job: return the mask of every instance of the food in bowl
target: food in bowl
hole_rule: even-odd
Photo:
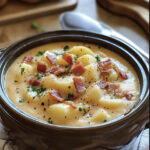
[[[32,116],[45,121],[51,124],[54,124],[66,126],[89,126],[108,122],[129,112],[135,105],[138,101],[140,92],[139,80],[136,73],[133,68],[124,58],[113,52],[102,47],[96,45],[77,42],[59,42],[43,45],[32,49],[26,52],[17,58],[10,67],[7,73],[6,86],[7,93],[12,102],[23,111]]]

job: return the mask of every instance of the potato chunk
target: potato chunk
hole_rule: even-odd
[[[118,79],[118,73],[113,69],[111,69],[111,73],[109,75],[107,79],[109,80],[107,81],[112,81],[110,82],[115,81]]]
[[[56,124],[62,124],[66,121],[70,114],[71,109],[69,105],[63,104],[54,104],[50,106],[48,110],[49,115],[52,121]]]
[[[91,49],[88,48],[83,46],[74,46],[69,52],[76,55],[81,56],[88,54],[94,56],[94,54]]]
[[[52,88],[50,89],[55,89],[55,90],[60,92],[61,93],[66,94],[70,93],[72,94],[76,94],[76,91],[72,77],[68,77],[63,79],[61,78],[59,78],[52,74],[49,74],[51,75],[42,78],[42,83],[40,84],[44,85],[42,86],[49,89]]]
[[[117,108],[121,106],[123,104],[122,100],[118,99],[111,99],[107,98],[109,99],[105,98],[107,99],[100,99],[99,103],[100,103],[101,106],[108,108],[113,108],[111,109],[116,108]]]
[[[91,120],[93,122],[98,123],[102,123],[108,121],[109,117],[109,115],[105,110],[101,109],[100,109],[96,111],[93,116]]]
[[[69,63],[68,62],[64,60],[62,56],[57,56],[56,64],[62,66],[60,65],[65,66],[69,65]]]
[[[20,67],[20,71],[18,72],[16,76],[16,80],[20,82],[24,80],[26,77],[30,76],[33,72],[33,67],[31,65],[24,63],[22,63]]]
[[[95,52],[101,57],[104,58],[108,57],[106,54],[100,51]]]
[[[83,99],[89,102],[96,103],[98,104],[100,99],[102,95],[103,94],[101,89],[96,85],[89,87],[85,94],[85,96],[83,96]]]
[[[95,64],[96,63],[96,59],[92,56],[88,54],[87,55],[81,56],[78,60],[77,62],[80,62],[85,66],[92,64]]]
[[[88,83],[92,83],[96,81],[100,78],[100,73],[98,69],[97,70],[97,65],[92,64],[85,67],[86,70],[84,74],[83,75],[84,79],[85,77],[85,82]]]

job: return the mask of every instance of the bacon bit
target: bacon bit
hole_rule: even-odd
[[[29,80],[29,84],[33,86],[39,86],[40,85],[40,81],[36,79],[32,78]]]
[[[63,58],[63,59],[71,65],[73,64],[73,59],[71,55],[66,53],[62,56]]]
[[[55,72],[59,70],[59,68],[57,67],[55,67],[51,69],[50,72],[50,73],[54,74]]]
[[[84,84],[81,78],[73,78],[75,87],[77,92],[79,93],[83,93],[86,89]]]
[[[111,66],[112,62],[109,58],[108,60],[100,62],[98,65],[98,67],[101,71],[102,68],[109,68]]]
[[[102,89],[106,89],[108,87],[108,83],[104,81],[102,81],[96,84]]]
[[[85,71],[85,69],[83,65],[79,62],[78,62],[72,66],[71,71],[74,75],[78,76],[82,75]]]
[[[72,108],[77,109],[77,107],[73,102],[69,101],[65,101],[65,104],[67,104],[71,106]]]
[[[123,92],[118,89],[116,89],[114,95],[115,93],[115,96],[123,98],[121,97],[124,97],[124,92]]]
[[[66,67],[65,69],[59,69],[53,73],[57,76],[58,76],[67,72],[67,71]]]
[[[119,88],[119,85],[113,84],[109,84],[107,88],[108,92],[115,92],[115,90]]]
[[[59,102],[64,102],[64,100],[59,93],[55,91],[51,91],[50,93],[49,91],[49,95],[53,97],[53,99]]]
[[[38,62],[37,67],[37,71],[40,73],[45,73],[47,68],[48,67],[44,64],[40,62]]]
[[[119,68],[116,66],[114,66],[113,68],[118,74],[120,72]]]
[[[113,72],[109,69],[102,69],[101,72],[102,76],[106,76],[110,74],[109,73]]]
[[[131,100],[133,96],[133,94],[126,94],[125,96],[127,100]]]
[[[129,79],[128,78],[128,77],[125,73],[121,72],[119,72],[120,77],[125,80]]]
[[[26,62],[31,63],[33,59],[33,57],[31,56],[25,56],[23,60]]]
[[[53,56],[48,56],[46,57],[50,64],[53,65],[54,65],[55,61],[55,57]]]

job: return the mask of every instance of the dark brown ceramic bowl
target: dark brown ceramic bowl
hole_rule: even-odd
[[[118,149],[127,144],[135,137],[144,129],[149,117],[149,112],[148,114],[149,106],[148,107],[149,99],[149,93],[148,76],[149,72],[147,63],[141,55],[133,48],[115,39],[98,34],[80,31],[55,31],[41,34],[25,39],[9,47],[2,55],[0,59],[0,114],[4,125],[9,137],[16,146],[21,150],[90,150],[113,149]],[[98,45],[104,47],[113,51],[125,58],[134,68],[136,71],[140,80],[141,92],[139,99],[140,99],[139,103],[128,113],[118,118],[107,123],[93,126],[85,127],[70,127],[55,125],[50,125],[45,122],[32,117],[26,114],[16,107],[11,101],[8,97],[5,88],[5,84],[6,74],[9,67],[16,58],[23,53],[28,50],[34,47],[45,44],[49,43],[58,42],[62,42],[73,41],[84,42]]]

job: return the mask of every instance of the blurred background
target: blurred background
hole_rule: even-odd
[[[134,17],[130,17],[125,16],[120,12],[114,13],[113,10],[109,10],[108,8],[112,8],[110,2],[115,0],[59,0],[0,0],[0,48],[7,47],[12,43],[23,38],[36,34],[41,32],[41,30],[36,28],[37,25],[45,31],[57,30],[62,29],[60,24],[59,19],[61,13],[67,11],[80,12],[89,16],[98,21],[106,24],[117,31],[125,36],[147,52],[149,51],[149,42],[148,37],[149,33],[147,33],[143,26],[137,21],[135,21]],[[145,7],[141,3],[137,4],[138,0],[131,0],[131,1],[136,3],[132,3],[133,8],[139,11],[138,16],[145,14],[148,18],[147,11],[149,15],[149,10]],[[117,2],[122,0],[116,0]],[[129,15],[131,14],[129,10]],[[130,4],[130,0],[128,0]],[[121,10],[119,7],[119,11]],[[146,0],[139,0],[144,1]]]

